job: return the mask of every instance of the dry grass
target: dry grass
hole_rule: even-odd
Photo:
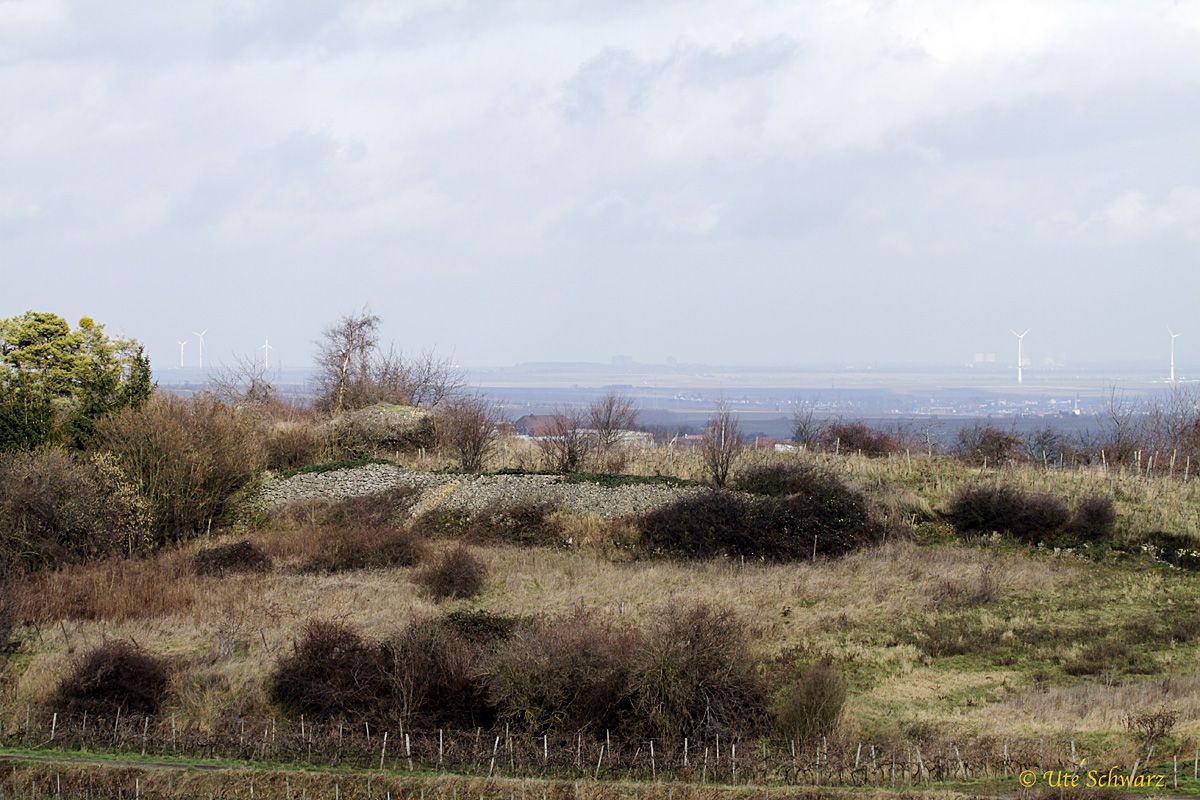
[[[141,560],[116,560],[66,568],[25,578],[11,599],[22,627],[23,650],[10,660],[0,712],[11,718],[48,699],[72,656],[107,639],[125,638],[172,660],[176,667],[167,707],[184,718],[209,723],[234,715],[268,712],[263,679],[309,617],[343,620],[372,638],[385,638],[411,619],[469,607],[522,616],[566,614],[582,608],[624,627],[648,624],[664,605],[704,602],[733,609],[752,633],[754,650],[781,676],[799,664],[830,657],[851,683],[843,728],[866,735],[943,730],[997,735],[1072,730],[1114,734],[1128,708],[1153,700],[1164,676],[1172,679],[1163,697],[1180,712],[1179,734],[1200,734],[1196,644],[1153,645],[1158,677],[1115,680],[1066,677],[1053,659],[1076,646],[1071,637],[1097,635],[1164,607],[1200,602],[1194,576],[1145,566],[1087,562],[1068,554],[1036,553],[1002,544],[975,546],[897,542],[857,552],[839,560],[774,565],[723,559],[685,563],[632,560],[636,532],[626,524],[559,512],[554,520],[572,546],[559,549],[485,545],[475,549],[491,576],[482,597],[436,604],[413,583],[414,569],[361,570],[331,575],[298,574],[329,533],[312,509],[248,537],[273,558],[274,569],[261,575],[195,576],[189,561],[199,545],[190,544]],[[1085,470],[1058,473],[1029,468],[985,472],[945,459],[814,457],[867,492],[876,507],[936,538],[942,531],[928,520],[963,485],[1000,478],[1035,491],[1055,491],[1071,501],[1105,490],[1117,499],[1120,531],[1157,530],[1194,531],[1200,528],[1200,502],[1194,482]],[[918,648],[921,627],[938,620],[996,631],[997,649],[1016,653],[1006,661],[986,651],[932,658]],[[702,466],[693,453],[658,450],[631,452],[627,472],[698,477]],[[762,452],[747,454],[746,464],[798,457]],[[498,450],[497,460],[519,461],[510,441]],[[430,541],[431,559],[453,545],[453,540]],[[1025,645],[1032,631],[1046,641]]]

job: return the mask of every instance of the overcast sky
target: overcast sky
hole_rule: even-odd
[[[437,346],[468,366],[536,360],[605,360],[619,352],[643,361],[774,363],[961,363],[980,350],[1012,355],[1010,328],[1029,328],[1028,355],[1082,362],[1165,359],[1168,324],[1181,331],[1180,358],[1200,349],[1200,2],[731,3],[253,2],[0,2],[0,316],[35,308],[93,317],[144,341],[160,366],[179,359],[175,341],[207,326],[210,360],[251,351],[269,335],[285,365],[305,366],[320,328],[335,316],[367,304],[386,321],[386,334],[409,349]]]

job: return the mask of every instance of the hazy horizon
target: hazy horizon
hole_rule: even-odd
[[[1166,365],[1169,325],[1177,331],[1179,364],[1200,363],[1200,326],[1191,327],[1200,278],[1200,2],[664,4],[375,3],[103,4],[0,1],[0,256],[5,282],[0,317],[37,309],[96,319],[145,343],[160,370],[178,362],[178,339],[188,339],[187,362],[196,364],[195,331],[206,329],[209,364],[254,352],[269,335],[277,362],[306,368],[322,326],[367,304],[384,319],[383,336],[411,352],[433,347],[461,364],[482,367],[541,361],[602,362],[623,353],[642,363],[796,365],[960,365],[994,352],[997,368],[1016,363],[1012,330],[1030,329],[1025,356],[1036,365]]]

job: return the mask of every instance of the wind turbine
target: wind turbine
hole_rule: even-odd
[[[266,337],[264,345],[260,347],[264,352],[264,368],[269,369],[270,365],[270,352],[273,348],[269,343],[269,337]]]
[[[1017,380],[1019,385],[1023,383],[1023,340],[1025,336],[1029,331],[1027,330],[1019,334],[1014,330],[1010,331],[1018,339]]]
[[[199,341],[198,364],[199,368],[203,369],[203,360],[204,338],[207,332],[207,328],[203,332],[193,332],[193,335],[197,336]]]
[[[1176,382],[1175,355],[1175,341],[1181,334],[1174,333],[1169,327],[1168,331],[1170,335],[1170,382],[1174,385]]]
[[[180,347],[180,369],[185,367],[184,357],[184,353],[185,347],[189,340],[176,340]]]

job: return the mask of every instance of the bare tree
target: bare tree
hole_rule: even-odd
[[[378,327],[382,319],[365,309],[358,314],[344,315],[324,330],[318,344],[316,360],[319,395],[318,405],[324,409],[336,413],[350,407],[355,387],[364,385],[369,379],[372,361],[378,344]]]
[[[714,486],[723,488],[726,484],[732,467],[741,454],[744,447],[737,419],[723,400],[716,412],[708,421],[701,444],[701,456]]]
[[[436,429],[439,442],[456,456],[463,472],[480,472],[498,437],[497,428],[502,418],[496,406],[484,397],[468,396],[447,401],[440,406],[436,421]]]
[[[606,452],[621,441],[622,432],[634,429],[637,424],[638,408],[631,398],[614,392],[610,392],[590,405],[588,410],[587,421],[590,428],[595,432],[596,446],[602,452]]]
[[[232,365],[223,364],[210,374],[208,385],[209,392],[224,403],[237,407],[248,407],[261,408],[279,400],[277,390],[269,379],[267,367],[253,358],[243,355],[237,355]]]
[[[394,345],[381,353],[378,332],[381,319],[365,310],[357,315],[345,315],[325,330],[318,344],[317,367],[318,407],[334,413],[382,402],[433,407],[461,389],[464,383],[462,372],[447,359],[428,351],[408,360]]]
[[[804,407],[796,410],[792,417],[792,440],[809,448],[818,446],[823,436],[825,427],[821,422],[814,417],[814,410],[810,407]]]
[[[578,471],[595,445],[595,435],[584,426],[585,416],[576,410],[558,410],[552,416],[536,441],[546,464],[550,469],[565,473]]]

